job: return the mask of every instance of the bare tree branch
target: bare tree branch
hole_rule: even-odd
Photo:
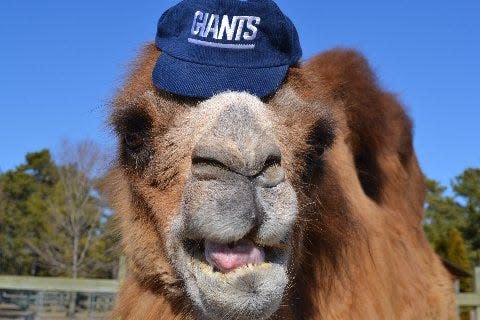
[[[25,240],[26,243],[29,248],[33,251],[48,264],[54,266],[59,267],[63,269],[67,269],[68,267],[67,265],[55,259],[52,254],[49,250],[42,250],[40,249],[36,246],[29,240]]]
[[[87,258],[90,250],[99,236],[97,232],[102,214],[101,200],[98,199],[98,193],[96,189],[96,182],[100,177],[106,167],[106,156],[99,146],[89,140],[74,144],[64,140],[58,158],[58,181],[55,187],[55,194],[48,202],[48,208],[52,224],[49,228],[53,230],[54,236],[44,239],[41,247],[30,242],[28,246],[46,263],[52,266],[66,271],[76,278],[78,274],[91,259]]]

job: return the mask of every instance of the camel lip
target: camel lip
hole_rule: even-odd
[[[185,239],[183,242],[184,251],[192,263],[202,265],[204,269],[208,269],[214,273],[220,273],[220,270],[208,262],[205,256],[205,244],[208,239]],[[252,265],[250,264],[237,269],[261,267],[274,263],[279,263],[279,261],[283,260],[282,257],[286,255],[288,251],[288,244],[282,244],[266,245],[248,238],[244,238],[251,241],[265,252],[265,258],[264,262],[258,265]],[[232,241],[230,242],[222,242],[224,244],[233,246],[237,241]],[[229,273],[235,272],[237,270],[231,270]]]

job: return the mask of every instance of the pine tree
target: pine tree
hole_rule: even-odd
[[[460,267],[466,271],[471,272],[471,266],[468,257],[467,251],[464,240],[460,231],[456,228],[452,228],[450,232],[448,240],[446,244],[446,254],[444,257],[449,261]],[[473,288],[473,283],[471,278],[464,277],[460,279],[460,288],[462,292],[471,292]]]
[[[476,168],[467,168],[461,175],[457,176],[452,184],[452,187],[462,206],[463,210],[463,216],[466,223],[460,228],[466,241],[470,248],[470,260],[476,265],[480,265],[480,169]]]
[[[27,154],[25,163],[12,170],[0,174],[0,186],[2,197],[0,232],[0,250],[1,254],[0,265],[0,273],[7,274],[30,275],[43,275],[49,272],[41,266],[37,258],[26,244],[26,239],[34,242],[38,241],[40,235],[38,227],[39,224],[47,223],[48,219],[46,212],[45,201],[57,180],[56,167],[48,150],[41,151]]]
[[[452,197],[445,196],[445,190],[447,189],[438,182],[434,180],[426,179],[427,193],[425,207],[424,229],[426,233],[427,237],[437,253],[442,256],[446,256],[447,252],[446,245],[452,228],[461,229],[465,223],[462,212],[462,208],[458,205]]]

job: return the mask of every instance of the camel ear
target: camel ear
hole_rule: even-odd
[[[334,49],[315,57],[301,67],[302,81],[294,81],[294,85],[302,84],[309,92],[305,94],[314,99],[325,99],[330,102],[341,107],[341,112],[346,116],[349,132],[348,141],[354,160],[359,180],[366,195],[378,204],[398,207],[398,203],[410,203],[418,213],[422,211],[425,190],[421,173],[415,155],[412,144],[412,123],[401,105],[393,95],[382,90],[378,85],[375,77],[365,58],[354,50]],[[391,198],[394,194],[398,198]]]

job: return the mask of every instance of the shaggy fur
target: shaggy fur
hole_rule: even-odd
[[[210,100],[203,102],[158,91],[152,86],[151,71],[160,53],[153,44],[146,46],[113,103],[112,124],[119,138],[118,159],[109,176],[111,202],[119,219],[124,250],[129,262],[129,275],[122,285],[112,319],[200,319],[205,316],[181,270],[185,262],[177,261],[174,239],[176,221],[184,221],[190,211],[201,218],[202,212],[185,210],[185,203],[194,206],[187,196],[211,197],[207,189],[187,191],[192,182],[192,159],[198,151],[195,147],[218,136],[229,138],[243,159],[254,159],[249,162],[227,163],[234,158],[230,152],[222,161],[246,178],[256,174],[265,157],[278,151],[285,174],[285,182],[279,173],[276,183],[295,193],[256,194],[264,203],[262,212],[283,212],[292,218],[284,221],[288,229],[288,285],[280,282],[259,291],[275,296],[280,292],[281,303],[272,303],[272,319],[456,319],[452,285],[446,271],[426,240],[421,225],[425,186],[412,146],[412,124],[394,96],[381,90],[365,59],[355,51],[339,49],[325,52],[302,65],[291,67],[285,82],[274,95],[261,101],[246,94],[223,94],[208,108]],[[221,212],[230,212],[222,222],[229,237],[245,221],[235,216],[238,212],[226,206]],[[202,234],[220,232],[219,228],[194,218],[193,229]],[[248,118],[256,110],[245,133],[228,132],[228,125]],[[227,110],[229,104],[221,99],[237,99],[233,119],[221,120],[221,110]],[[219,292],[229,292],[224,283],[208,282],[213,286],[204,294],[217,297]],[[252,272],[252,286],[262,276],[268,277],[268,269]],[[232,295],[223,297],[221,308],[232,304]],[[259,140],[260,148],[252,142],[239,146],[251,132],[251,141]],[[274,141],[272,149],[263,155],[263,147],[270,143],[261,141]],[[231,183],[240,191],[240,178]],[[250,200],[243,200],[235,206],[248,205]],[[237,104],[246,101],[244,112]],[[214,157],[221,157],[222,152],[216,151]],[[264,209],[278,204],[275,210]],[[207,211],[218,215],[213,207]],[[265,236],[266,241],[273,241],[271,236]]]

